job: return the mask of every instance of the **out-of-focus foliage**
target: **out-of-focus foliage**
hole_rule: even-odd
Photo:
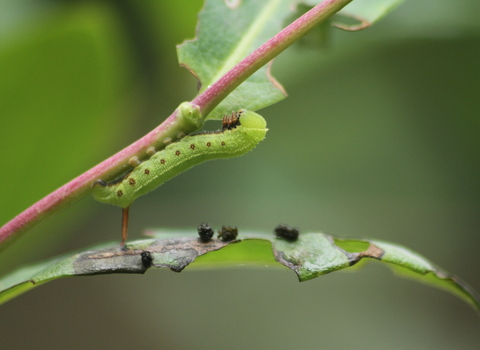
[[[130,47],[123,41],[126,31],[120,18],[106,4],[50,4],[43,7],[41,2],[3,2],[0,8],[3,26],[0,37],[0,116],[2,123],[0,130],[0,144],[4,151],[0,170],[7,185],[0,190],[0,221],[2,225],[29,206],[115,151],[115,144],[125,132],[125,128],[134,124],[129,115],[134,109],[128,97],[134,91],[129,87],[136,72]],[[71,220],[65,220],[65,226],[57,224],[59,229],[69,227],[76,220],[71,213]],[[40,247],[30,244],[24,249],[39,252]],[[114,132],[105,132],[115,125],[119,125]],[[52,237],[51,246],[58,245]]]

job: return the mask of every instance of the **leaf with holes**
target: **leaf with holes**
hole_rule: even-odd
[[[363,260],[374,259],[385,263],[395,271],[405,276],[445,290],[458,296],[480,313],[480,297],[471,287],[459,278],[448,273],[437,267],[420,255],[400,245],[373,240],[351,239],[342,239],[320,233],[311,233],[301,234],[297,237],[277,232],[277,236],[270,234],[251,232],[241,232],[239,237],[228,240],[199,238],[196,230],[157,230],[147,233],[154,238],[128,243],[128,250],[122,250],[117,243],[104,244],[80,253],[67,255],[39,264],[22,268],[0,279],[0,304],[40,284],[60,277],[92,275],[114,273],[145,273],[150,267],[167,268],[178,273],[186,268],[210,268],[232,266],[263,266],[282,268],[287,267],[296,273],[300,281],[306,281],[336,271],[351,267]]]

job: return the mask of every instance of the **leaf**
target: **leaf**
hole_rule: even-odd
[[[341,23],[333,23],[333,25],[341,29],[353,31],[364,29],[370,26],[382,18],[390,12],[405,0],[355,0],[338,12],[338,14],[358,20],[360,23],[351,24]]]
[[[337,22],[331,24],[334,26],[349,31],[355,31],[367,28],[385,16],[397,6],[401,4],[404,0],[354,0],[337,13],[335,17],[337,21],[342,21],[342,23]],[[316,5],[322,1],[315,0],[305,0],[301,2],[311,7]],[[353,20],[353,23],[344,23],[347,18],[351,21]]]
[[[270,234],[250,232],[242,234],[241,239],[229,242],[213,239],[206,243],[201,242],[194,230],[164,230],[148,232],[152,239],[137,241],[128,244],[128,250],[122,250],[116,242],[94,247],[84,252],[68,255],[28,267],[22,268],[0,279],[0,304],[40,284],[59,277],[92,275],[112,273],[137,273],[142,274],[151,267],[168,268],[178,273],[191,264],[191,268],[202,268],[223,267],[235,265],[252,266],[287,267],[296,273],[300,281],[306,281],[325,274],[354,266],[365,258],[371,258],[384,262],[395,271],[409,277],[446,290],[460,297],[480,313],[480,296],[462,280],[443,271],[418,254],[396,244],[372,240],[350,239],[341,239],[320,233],[301,234],[298,239],[292,242]]]
[[[185,42],[177,47],[177,52],[180,65],[189,69],[193,75],[197,77],[201,85],[199,91],[202,92],[226,73],[248,55],[280,31],[285,18],[291,13],[290,0],[280,0],[258,1],[254,0],[232,1],[221,1],[207,0],[199,16],[196,39]],[[270,75],[269,66],[264,66],[244,82],[210,113],[208,119],[220,119],[223,115],[240,108],[244,108],[254,111],[279,101],[287,96],[282,86]]]
[[[237,0],[226,1],[206,0],[204,7],[199,16],[196,38],[185,42],[177,47],[178,58],[180,65],[186,67],[199,81],[199,93],[204,91],[248,55],[280,31],[287,20],[291,20],[299,1],[287,0],[270,0],[266,1],[246,0],[241,1]],[[256,72],[239,86],[209,114],[208,119],[221,119],[223,115],[239,108],[244,108],[254,111],[275,103],[285,98],[286,94],[282,86],[270,75],[270,65],[266,65]],[[363,29],[378,20],[404,0],[358,0],[346,6],[340,13],[360,21],[360,25],[334,24],[339,28],[350,30]],[[322,1],[303,1],[312,6],[316,5]]]

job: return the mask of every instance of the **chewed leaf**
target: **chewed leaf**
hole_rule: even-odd
[[[44,282],[61,277],[93,275],[112,273],[137,273],[142,274],[151,267],[168,268],[178,273],[188,266],[192,268],[208,268],[232,266],[287,267],[296,273],[300,281],[306,281],[325,274],[351,267],[366,258],[371,258],[384,262],[396,272],[406,276],[451,292],[470,304],[476,311],[480,313],[480,298],[476,292],[462,280],[443,271],[418,254],[396,244],[372,240],[350,239],[340,239],[321,233],[305,233],[295,237],[252,232],[241,232],[237,239],[227,241],[216,238],[209,240],[201,239],[193,228],[192,230],[165,230],[148,232],[152,239],[128,243],[128,250],[122,250],[117,243],[105,244],[80,253],[68,255],[39,264],[22,268],[0,279],[0,304]]]
[[[332,272],[346,268],[350,266],[350,261],[347,255],[336,247],[329,236],[321,234],[302,234],[294,243],[283,239],[278,239],[273,241],[273,249],[276,260],[295,271],[300,281],[304,281]]]
[[[363,29],[372,25],[386,15],[405,0],[355,0],[345,7],[345,8],[338,12],[338,14],[355,19],[357,23],[352,24],[336,22],[333,25],[341,29],[353,31]]]
[[[463,299],[480,312],[480,296],[467,284],[459,278],[448,273],[437,267],[420,255],[404,247],[385,242],[375,241],[371,242],[386,252],[381,259],[384,262],[390,263],[395,265],[393,271],[405,277],[415,279],[427,284],[446,290],[458,296]]]
[[[197,37],[193,40],[187,41],[177,47],[179,63],[187,68],[199,79],[200,87],[201,93],[226,73],[248,55],[280,31],[285,20],[291,12],[291,0],[279,0],[259,1],[253,0],[231,1],[217,1],[207,0],[199,16],[199,21],[197,27]],[[208,119],[218,119],[241,106],[243,108],[254,111],[274,103],[284,98],[286,94],[281,85],[271,76],[268,65],[260,69],[244,82],[209,114]]]

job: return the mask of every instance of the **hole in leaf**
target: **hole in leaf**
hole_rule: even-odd
[[[352,253],[363,252],[367,250],[370,244],[368,242],[357,240],[352,240],[334,239],[334,243],[340,248],[350,253]]]

